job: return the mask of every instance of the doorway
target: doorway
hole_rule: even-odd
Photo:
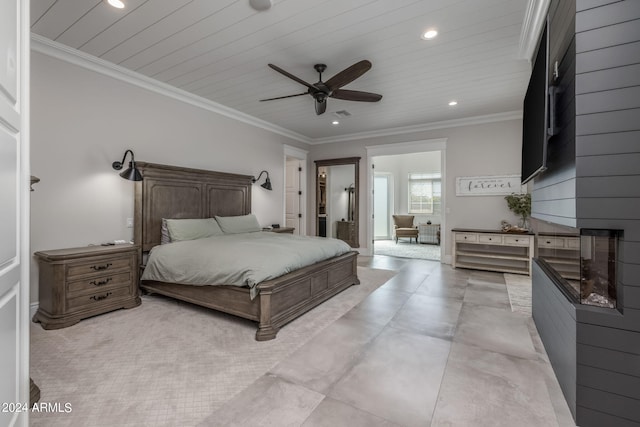
[[[371,173],[369,182],[371,187],[369,208],[371,212],[370,218],[371,254],[441,261],[443,257],[445,221],[445,156],[446,140],[436,140],[368,147],[368,159]],[[395,239],[393,215],[407,215],[413,217],[411,227],[418,229],[418,239],[401,238]]]
[[[284,221],[285,227],[290,227],[294,229],[293,234],[306,235],[305,208],[307,203],[306,192],[306,167],[307,151],[302,150],[295,147],[285,146],[285,164],[284,179],[285,185],[284,210]]]

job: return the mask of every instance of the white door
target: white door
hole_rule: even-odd
[[[302,208],[301,179],[302,169],[302,163],[299,159],[291,158],[287,158],[286,162],[285,185],[285,215],[286,227],[295,227],[294,234],[300,234],[302,217],[303,213]]]
[[[391,239],[390,224],[391,213],[390,210],[390,181],[391,175],[387,174],[375,173],[374,178],[374,239]]]
[[[28,114],[28,57],[29,53],[28,0],[3,0],[0,4],[0,350],[0,404],[7,405],[0,408],[0,426],[28,425],[28,413],[22,405],[29,404],[28,346],[29,332],[28,271],[29,267],[28,230],[29,185]]]

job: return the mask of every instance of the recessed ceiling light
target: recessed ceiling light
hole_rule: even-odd
[[[429,40],[434,38],[438,35],[438,31],[434,29],[431,29],[424,32],[421,37],[426,40]]]
[[[451,101],[447,104],[450,106],[455,106],[459,103],[458,102],[454,100],[452,101]]]
[[[120,9],[122,9],[126,6],[125,5],[122,0],[107,0],[107,3],[113,7]]]
[[[249,0],[250,6],[254,9],[260,11],[268,10],[272,5],[271,0]]]
[[[339,121],[337,120],[333,120],[332,123],[332,125],[339,125]]]

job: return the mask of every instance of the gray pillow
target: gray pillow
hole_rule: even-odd
[[[219,236],[224,234],[215,219],[211,218],[205,218],[203,219],[166,219],[167,228],[171,242],[179,241],[192,240],[214,236]]]
[[[235,234],[252,232],[261,231],[261,228],[254,214],[248,214],[248,215],[224,217],[216,216],[215,218],[223,232],[226,234]]]
[[[166,219],[162,218],[161,229],[161,244],[166,244],[171,242],[171,238],[170,238],[168,229]]]

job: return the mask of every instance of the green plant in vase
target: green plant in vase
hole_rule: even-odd
[[[529,193],[523,194],[519,194],[513,193],[510,195],[504,197],[507,202],[508,208],[514,213],[520,217],[520,222],[518,225],[520,228],[527,229],[529,228],[529,224],[528,220],[531,214],[531,196]]]

